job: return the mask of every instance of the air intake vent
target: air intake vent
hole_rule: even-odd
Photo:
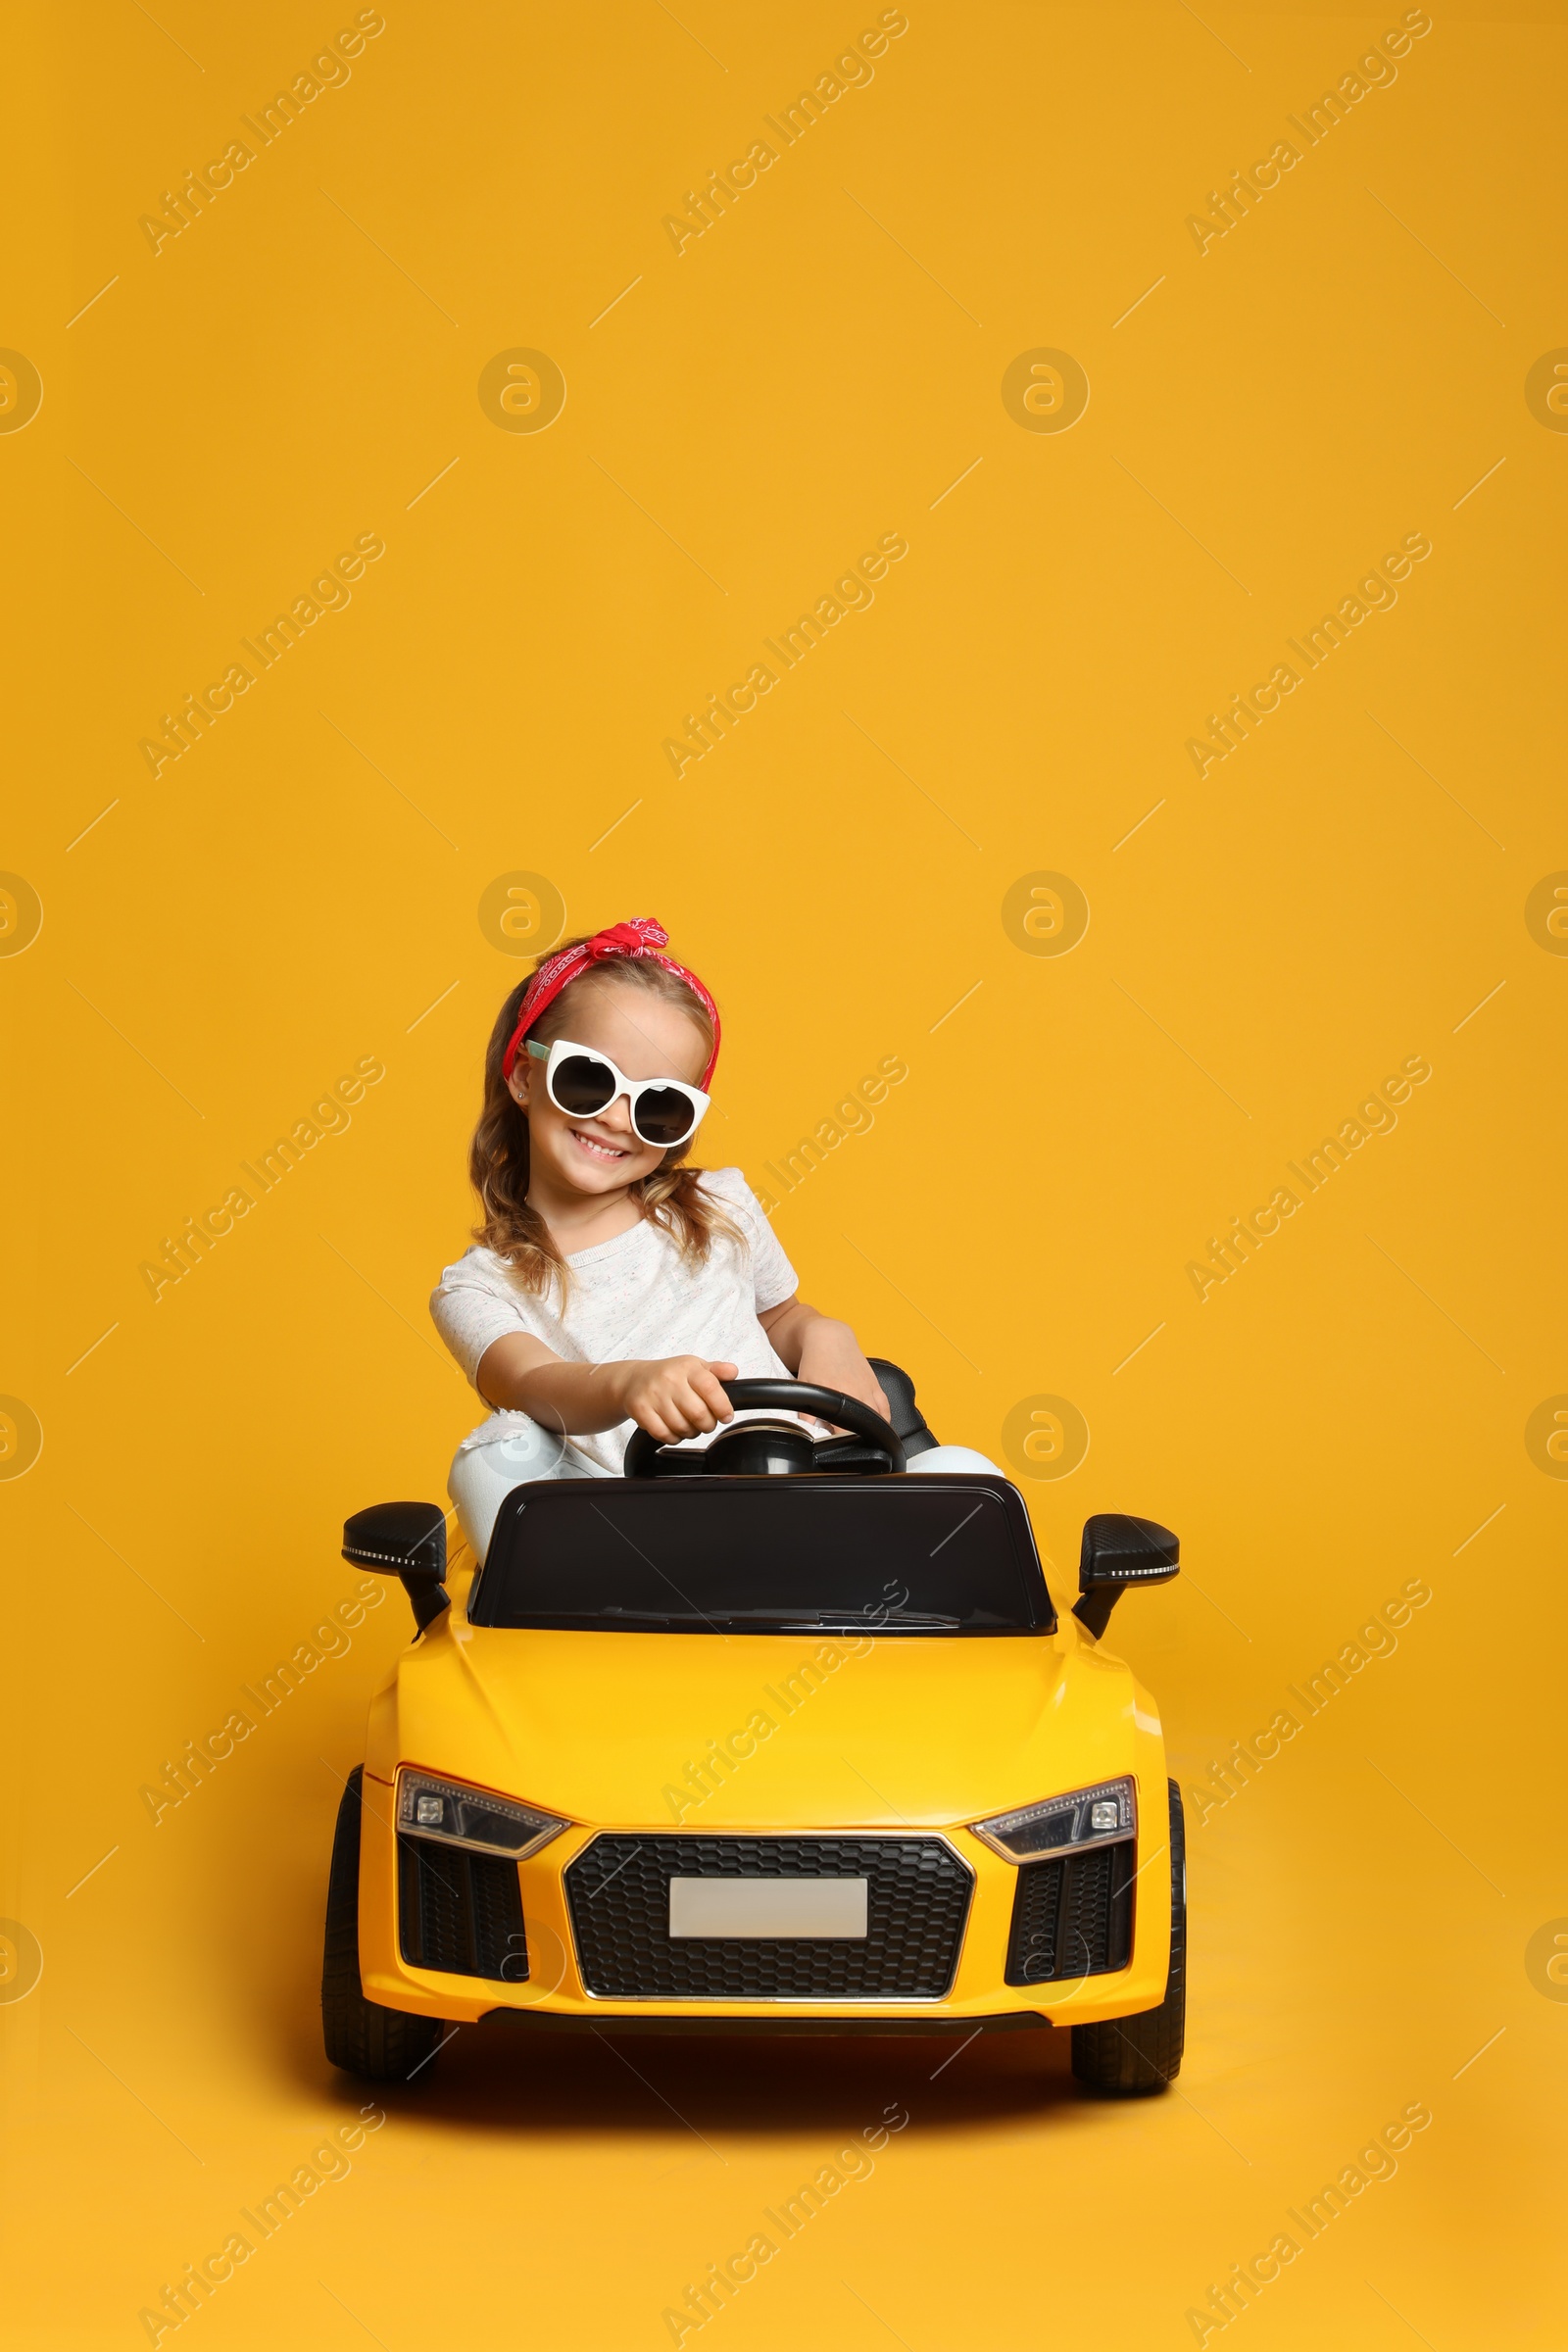
[[[1019,1868],[1004,1981],[1011,1985],[1032,1985],[1113,1972],[1126,1966],[1131,1952],[1132,1891],[1135,1846],[1130,1839],[1081,1854],[1028,1864]]]
[[[516,1863],[446,1846],[434,1840],[399,1835],[400,1949],[409,1965],[515,1984],[527,1981],[529,1969]]]

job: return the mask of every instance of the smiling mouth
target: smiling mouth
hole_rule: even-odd
[[[613,1147],[590,1136],[582,1130],[574,1127],[569,1130],[574,1142],[592,1157],[604,1161],[619,1161],[630,1155],[625,1150]]]

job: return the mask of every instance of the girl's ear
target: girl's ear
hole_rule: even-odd
[[[511,1077],[506,1082],[508,1090],[518,1106],[526,1112],[528,1105],[532,1063],[520,1053],[514,1063]]]

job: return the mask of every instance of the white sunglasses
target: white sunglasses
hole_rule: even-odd
[[[643,1144],[666,1151],[691,1139],[710,1103],[709,1094],[671,1078],[637,1081],[627,1079],[607,1055],[564,1038],[548,1045],[527,1041],[527,1054],[546,1063],[546,1089],[554,1105],[570,1117],[598,1116],[623,1095],[627,1097],[632,1129]]]

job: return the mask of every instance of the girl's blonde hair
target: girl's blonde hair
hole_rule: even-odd
[[[501,1067],[528,983],[526,978],[509,994],[499,1012],[485,1055],[483,1103],[469,1151],[469,1175],[484,1214],[472,1237],[507,1261],[523,1289],[541,1294],[558,1282],[564,1295],[569,1280],[567,1267],[539,1213],[528,1204],[530,1143],[528,1118],[512,1095]],[[724,1211],[700,1189],[704,1170],[681,1165],[693,1138],[666,1152],[659,1169],[629,1189],[643,1218],[672,1235],[685,1261],[705,1262],[717,1234],[739,1241],[744,1238]],[[587,983],[639,988],[679,1009],[693,1022],[703,1041],[705,1065],[713,1049],[713,1025],[705,1005],[680,978],[650,959],[617,956],[589,968],[566,986],[530,1028],[529,1038],[545,1045],[571,1031],[570,999]],[[569,939],[551,953],[587,943]]]

